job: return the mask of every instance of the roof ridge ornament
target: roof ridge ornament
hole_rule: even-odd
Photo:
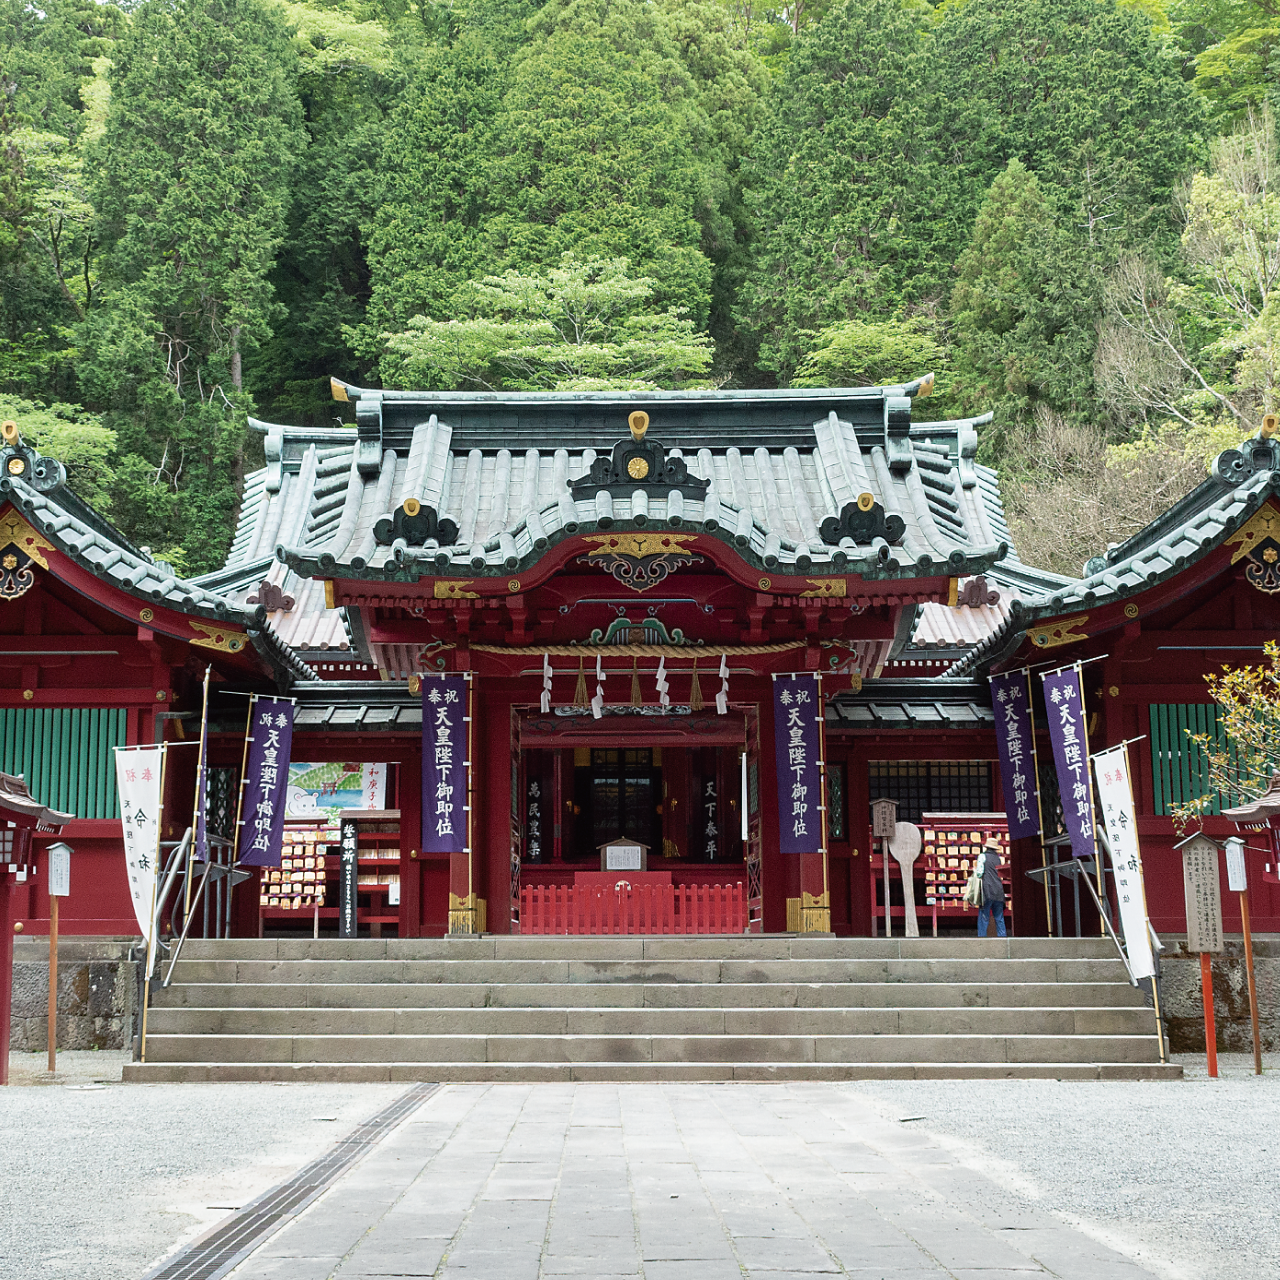
[[[572,496],[593,496],[602,491],[618,497],[628,496],[638,487],[679,491],[683,497],[704,498],[710,486],[710,480],[691,475],[683,456],[670,456],[662,442],[647,437],[650,416],[644,410],[634,410],[627,416],[631,439],[617,442],[611,452],[595,459],[586,475],[570,479],[567,483]]]
[[[879,538],[891,545],[899,545],[905,532],[905,522],[900,515],[887,513],[871,492],[867,491],[860,494],[855,502],[846,504],[838,516],[825,517],[819,529],[823,542],[829,545],[838,545],[846,538],[852,539],[855,544],[866,545]]]
[[[37,492],[48,493],[64,484],[66,480],[66,469],[60,461],[42,455],[23,441],[17,423],[7,419],[0,426],[0,438],[3,442],[0,452],[0,489],[7,488],[13,480],[21,480]]]
[[[383,545],[390,545],[400,538],[409,546],[421,546],[432,540],[442,546],[455,545],[459,531],[456,522],[447,517],[441,517],[435,508],[424,504],[414,497],[408,497],[388,516],[384,516],[376,522],[374,531],[377,542]]]
[[[1228,485],[1239,485],[1260,471],[1280,471],[1280,442],[1273,439],[1264,426],[1263,432],[1258,436],[1246,440],[1237,448],[1224,451],[1215,458],[1212,465],[1212,472],[1215,478]]]

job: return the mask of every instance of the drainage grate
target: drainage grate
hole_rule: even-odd
[[[325,1154],[303,1168],[289,1180],[259,1196],[211,1232],[146,1274],[143,1280],[219,1280],[265,1240],[312,1201],[384,1137],[395,1126],[441,1087],[437,1084],[418,1084],[354,1130]]]

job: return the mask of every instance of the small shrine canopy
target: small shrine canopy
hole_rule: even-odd
[[[1239,807],[1221,810],[1221,816],[1235,822],[1238,826],[1257,827],[1268,825],[1280,815],[1280,772],[1275,772],[1272,777],[1268,789],[1260,797]]]
[[[1134,536],[1086,562],[1083,576],[1013,601],[1006,621],[947,670],[949,675],[962,676],[985,671],[1014,652],[1031,626],[1044,635],[1052,622],[1088,610],[1095,611],[1156,587],[1199,562],[1225,543],[1239,544],[1235,558],[1258,556],[1257,573],[1274,573],[1280,586],[1280,570],[1267,567],[1280,561],[1280,515],[1272,508],[1262,511],[1269,498],[1280,495],[1280,441],[1258,436],[1217,456],[1210,468],[1210,474],[1199,486]]]
[[[240,524],[225,574],[276,574],[272,584],[298,601],[301,580],[312,577],[409,581],[433,573],[496,577],[525,569],[561,538],[601,530],[660,529],[715,533],[754,570],[859,574],[867,580],[969,575],[985,571],[1009,555],[1009,541],[994,471],[976,464],[978,418],[938,423],[911,423],[912,400],[921,382],[891,387],[760,392],[435,393],[372,391],[334,382],[337,398],[356,403],[357,427],[309,430],[250,421],[264,436],[268,466],[248,479]],[[225,590],[233,580],[213,574],[202,581]],[[269,565],[273,555],[293,572],[284,576]],[[325,643],[342,645],[331,623]]]
[[[73,820],[75,815],[54,810],[35,799],[31,794],[22,776],[0,772],[0,818],[25,828],[54,833]]]

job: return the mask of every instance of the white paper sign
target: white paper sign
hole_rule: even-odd
[[[1094,754],[1093,761],[1098,787],[1097,796],[1102,809],[1109,847],[1121,920],[1132,976],[1136,979],[1153,976],[1155,971],[1146,911],[1139,844],[1126,747],[1122,746]]]
[[[1247,876],[1243,841],[1236,838],[1228,838],[1225,848],[1229,890],[1233,892],[1247,892]]]
[[[49,864],[48,892],[50,896],[64,897],[70,895],[70,848],[59,841],[48,848]]]
[[[138,748],[116,748],[116,768],[126,862],[130,891],[135,913],[144,941],[149,944],[151,939],[154,890],[159,856],[161,789],[163,746],[157,745]]]
[[[618,844],[605,847],[606,871],[640,870],[642,850],[639,845]]]

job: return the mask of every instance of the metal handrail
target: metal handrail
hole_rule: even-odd
[[[208,859],[203,863],[203,871],[199,878],[198,885],[189,905],[181,934],[172,950],[168,972],[161,984],[162,989],[167,989],[170,984],[183,947],[187,939],[191,924],[196,914],[196,908],[209,880],[209,874],[212,864]]]
[[[1106,932],[1113,942],[1127,973],[1131,986],[1141,991],[1144,980],[1135,978],[1125,945],[1118,936],[1091,877],[1076,858],[1070,858],[1064,862],[1054,862],[1042,868],[1033,868],[1026,873],[1034,880],[1051,873],[1071,875],[1077,887],[1083,881],[1094,901]],[[1163,944],[1147,917],[1146,926],[1152,946],[1156,972],[1151,978],[1151,1003],[1155,1013],[1157,1036],[1161,1062],[1167,1062],[1168,1056],[1160,1005],[1160,957],[1164,950]],[[1110,857],[1109,843],[1100,828],[1095,833],[1102,850]]]
[[[155,910],[152,925],[152,937],[159,939],[159,926],[172,890],[183,870],[188,859],[193,838],[193,829],[189,825],[171,854],[162,885],[156,896]]]

